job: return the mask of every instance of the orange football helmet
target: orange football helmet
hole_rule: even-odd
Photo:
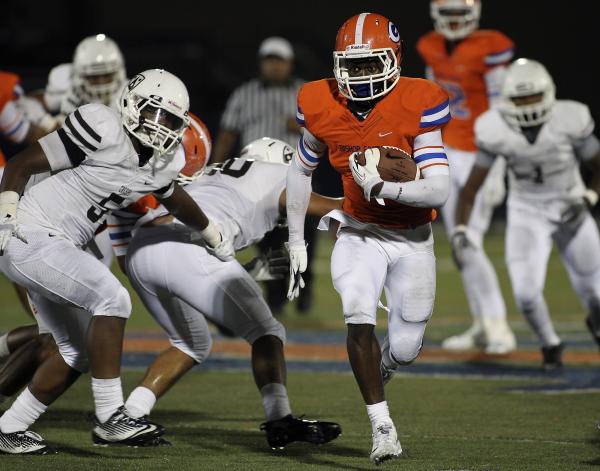
[[[184,133],[182,143],[184,147],[185,153],[186,164],[179,174],[177,180],[179,184],[184,185],[190,183],[196,179],[203,173],[209,158],[212,146],[211,137],[205,125],[198,117],[189,112],[190,124]]]
[[[350,100],[357,101],[366,101],[383,96],[393,89],[400,77],[400,65],[403,53],[403,43],[396,25],[382,15],[370,13],[361,13],[350,18],[342,25],[337,34],[335,50],[333,54],[334,62],[334,72],[341,94]]]

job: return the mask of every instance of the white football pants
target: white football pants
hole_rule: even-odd
[[[473,245],[465,255],[465,263],[461,272],[463,284],[472,316],[476,318],[484,316],[488,318],[498,320],[506,318],[506,308],[496,273],[492,264],[483,249],[483,238],[489,227],[494,208],[502,202],[505,194],[504,176],[506,167],[506,163],[504,159],[498,157],[490,171],[483,186],[478,193],[469,222],[469,235]],[[456,211],[460,192],[467,180],[475,161],[475,153],[456,150],[446,146],[446,152],[449,160],[451,184],[449,198],[441,210],[447,234],[450,238],[455,225]]]

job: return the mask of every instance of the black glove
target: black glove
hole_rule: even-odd
[[[289,272],[289,259],[285,251],[281,250],[269,250],[267,254],[256,257],[244,265],[244,269],[257,281],[267,281],[281,279],[285,279]]]

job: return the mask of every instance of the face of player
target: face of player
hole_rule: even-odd
[[[470,13],[470,9],[454,8],[442,8],[439,12],[448,22],[450,29],[454,31],[458,30],[462,25],[464,20],[461,20]]]
[[[88,75],[83,78],[90,84],[94,86],[99,85],[105,85],[113,83],[115,80],[116,73],[108,73],[106,74]]]
[[[139,112],[144,121],[158,124],[176,132],[181,130],[184,124],[182,119],[163,109],[157,108],[153,106],[146,106]]]
[[[262,79],[270,83],[277,84],[281,84],[287,82],[291,76],[293,68],[293,62],[290,60],[286,60],[276,56],[268,56],[260,60],[260,72]]]
[[[511,100],[516,106],[522,106],[533,105],[539,103],[541,103],[544,97],[544,93],[539,93],[531,95],[519,97],[512,97]]]
[[[349,77],[362,77],[374,75],[379,74],[383,72],[383,65],[382,61],[378,58],[366,58],[362,59],[347,59],[345,65],[348,71]]]

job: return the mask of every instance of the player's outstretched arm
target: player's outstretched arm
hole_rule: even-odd
[[[322,217],[331,211],[342,208],[344,198],[337,198],[327,197],[313,192],[311,192],[306,214],[316,217]],[[284,190],[281,195],[280,200],[280,208],[282,211],[286,211],[286,191]]]
[[[52,170],[50,164],[40,144],[36,142],[19,153],[9,160],[5,167],[4,173],[0,185],[0,192],[11,191],[21,194],[25,187],[27,182],[32,175]]]
[[[212,223],[201,209],[196,203],[179,185],[175,183],[172,192],[168,196],[161,198],[161,202],[169,211],[169,212],[183,223],[199,231],[204,240],[213,254],[223,261],[232,260],[235,254],[232,242],[225,238],[214,223]]]
[[[584,196],[585,202],[591,209],[597,204],[600,193],[600,150],[592,157],[583,161],[585,165],[591,171],[591,176],[588,187]]]

